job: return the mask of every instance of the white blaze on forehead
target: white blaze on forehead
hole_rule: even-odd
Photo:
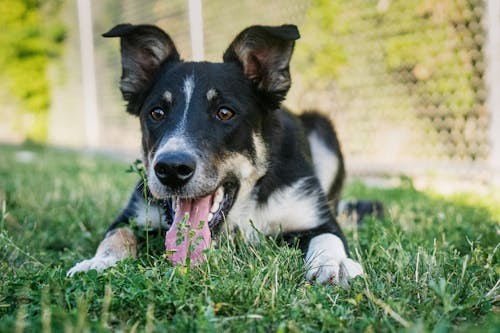
[[[195,86],[194,75],[189,75],[191,76],[187,76],[184,80],[183,87],[183,93],[185,97],[185,106],[183,112],[182,118],[177,129],[176,133],[183,133],[185,129],[187,120],[187,114],[189,109],[190,103],[193,93]]]
[[[189,106],[189,105],[192,95],[195,86],[194,79],[194,75],[189,75],[191,76],[187,76],[184,80],[183,92],[185,96],[186,102],[186,110]]]

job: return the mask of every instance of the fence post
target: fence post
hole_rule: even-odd
[[[200,61],[204,60],[204,49],[203,28],[202,5],[201,0],[189,0],[189,13],[190,33],[191,41],[192,55],[193,61]]]
[[[486,63],[486,77],[487,99],[486,103],[490,116],[490,125],[489,132],[491,147],[489,159],[490,165],[494,173],[494,183],[500,183],[500,0],[486,0],[486,7],[485,16],[486,34],[487,38],[485,47]]]
[[[79,26],[81,63],[83,90],[83,101],[85,117],[85,123],[86,143],[88,147],[96,148],[99,143],[99,128],[97,106],[97,97],[95,73],[95,64],[93,38],[92,20],[91,5],[90,0],[78,0],[78,16]]]

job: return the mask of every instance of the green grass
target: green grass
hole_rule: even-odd
[[[248,245],[224,238],[209,254],[207,263],[192,269],[172,268],[162,256],[163,236],[150,243],[150,256],[143,248],[137,261],[127,260],[99,275],[94,270],[68,280],[64,274],[77,261],[92,256],[103,232],[122,207],[136,181],[136,175],[125,172],[129,165],[117,161],[39,147],[20,147],[0,146],[0,203],[4,203],[0,214],[0,332],[87,332],[127,331],[280,332],[354,331],[359,332],[424,331],[499,332],[499,237],[500,201],[497,196],[457,195],[451,198],[414,190],[409,181],[395,189],[372,189],[357,183],[350,184],[344,193],[347,198],[375,198],[384,202],[389,212],[384,220],[369,220],[359,229],[346,231],[353,252],[360,256],[367,276],[352,281],[350,289],[310,284],[304,281],[304,266],[299,251],[265,239],[258,245]],[[22,163],[17,160],[19,149],[29,149],[35,153],[34,162]]]

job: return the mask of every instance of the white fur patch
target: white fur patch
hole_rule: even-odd
[[[79,272],[85,272],[94,269],[98,271],[101,271],[109,267],[116,265],[117,262],[129,256],[136,257],[137,245],[135,236],[129,228],[119,228],[109,232],[99,245],[93,258],[79,262],[75,265],[67,272],[67,276],[70,277]]]
[[[252,136],[253,142],[255,149],[255,154],[257,158],[256,165],[256,166],[260,171],[261,169],[260,173],[264,174],[268,167],[268,155],[267,148],[262,137],[261,136],[254,133]]]
[[[94,269],[99,272],[100,272],[110,267],[115,266],[117,262],[123,258],[114,255],[100,256],[95,255],[92,259],[84,260],[78,263],[70,269],[67,273],[67,277],[73,277],[76,273],[81,272],[85,272]]]
[[[165,91],[163,95],[164,100],[168,103],[172,103],[173,97],[172,98],[172,93],[169,91]]]
[[[192,76],[187,76],[184,81],[183,90],[183,91],[185,98],[185,107],[184,109],[182,118],[178,128],[176,132],[179,133],[183,133],[185,130],[187,118],[187,115],[189,108],[192,95],[195,88],[195,84],[194,75],[190,75]]]
[[[178,136],[170,136],[165,139],[167,140],[161,140],[166,142],[161,143],[159,148],[156,152],[155,154],[155,158],[159,155],[166,152],[183,151],[189,151],[189,145],[186,139],[186,137],[177,135]]]
[[[216,97],[217,96],[217,92],[214,88],[208,90],[206,96],[208,101],[210,101]]]
[[[326,233],[315,237],[311,240],[309,246],[305,259],[308,270],[306,274],[306,279],[310,281],[315,280],[323,284],[340,284],[345,287],[348,287],[348,281],[353,278],[363,274],[363,270],[361,265],[355,261],[347,257],[342,240],[338,237],[330,233]]]
[[[328,193],[337,174],[339,169],[339,159],[337,155],[327,147],[323,141],[316,132],[312,132],[308,138],[310,145],[313,162],[316,175],[320,182],[322,189],[326,192],[324,193]]]
[[[230,230],[239,229],[247,241],[254,241],[258,240],[257,230],[267,235],[275,235],[281,232],[286,232],[306,230],[318,226],[321,222],[318,206],[321,192],[304,194],[306,178],[299,180],[292,185],[276,191],[271,195],[265,204],[257,204],[253,190],[258,179],[266,173],[268,166],[267,150],[262,138],[254,134],[253,140],[257,158],[256,165],[252,164],[248,158],[237,153],[231,158],[226,160],[224,167],[225,171],[239,172],[240,189],[236,200],[226,219]]]
[[[136,203],[136,213],[137,211],[136,222],[138,226],[145,227],[149,229],[157,229],[161,226],[166,227],[168,226],[164,215],[162,212],[163,208],[157,205],[152,204],[148,205],[142,200]]]
[[[257,230],[267,235],[276,235],[280,232],[286,232],[306,230],[316,227],[323,222],[320,218],[320,212],[318,206],[319,195],[311,194],[304,195],[304,186],[306,179],[301,179],[291,186],[275,191],[269,198],[265,204],[259,205],[255,199],[251,195],[244,196],[238,195],[238,198],[230,212],[228,218],[230,225],[239,229],[247,240],[252,241],[257,240]]]

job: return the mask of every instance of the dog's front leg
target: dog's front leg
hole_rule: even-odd
[[[311,238],[305,256],[305,260],[307,267],[306,279],[310,281],[316,281],[323,284],[339,284],[348,288],[348,281],[355,277],[363,274],[362,266],[357,262],[349,258],[346,252],[342,239],[333,233],[323,233]]]
[[[312,229],[296,232],[285,233],[284,238],[289,244],[294,244],[296,240],[304,254],[304,258],[306,265],[306,279],[310,281],[315,281],[322,284],[339,284],[347,288],[350,279],[363,274],[362,266],[357,262],[349,258],[348,252],[345,240],[339,227],[333,217],[329,217],[328,221]]]
[[[137,244],[136,237],[130,228],[126,227],[122,227],[109,231],[99,245],[95,255],[93,258],[78,263],[68,271],[67,276],[72,277],[75,273],[88,271],[94,269],[98,271],[101,271],[109,267],[114,266],[117,262],[130,256],[136,259],[137,251]]]

